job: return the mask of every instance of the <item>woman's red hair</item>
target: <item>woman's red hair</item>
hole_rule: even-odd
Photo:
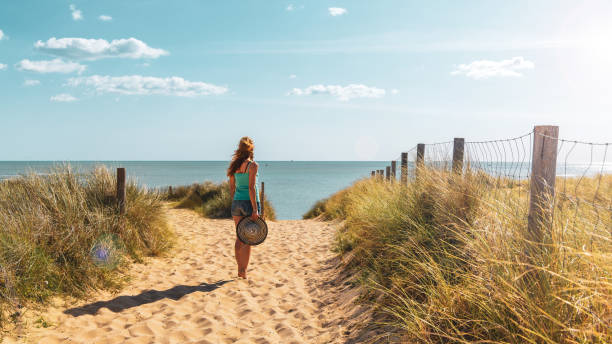
[[[227,171],[227,176],[231,176],[235,174],[245,160],[249,159],[253,159],[254,153],[254,144],[252,139],[248,137],[242,137],[239,142],[238,149],[236,149],[233,155],[232,160]]]

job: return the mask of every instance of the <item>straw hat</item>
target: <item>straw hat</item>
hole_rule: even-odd
[[[236,233],[239,240],[245,244],[254,246],[262,243],[266,239],[268,232],[268,228],[266,223],[261,217],[254,221],[249,217],[244,217],[238,224],[236,228]]]

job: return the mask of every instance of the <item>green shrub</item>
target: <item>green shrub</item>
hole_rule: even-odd
[[[184,186],[174,187],[172,191],[177,190],[175,194],[180,194],[184,196],[177,200],[176,208],[183,208],[192,209],[209,218],[231,218],[231,205],[232,201],[229,188],[229,182],[224,182],[219,184],[215,184],[211,182],[205,182],[201,184],[194,184],[190,186]],[[266,220],[276,220],[276,215],[275,210],[267,197],[265,200],[265,210]],[[172,199],[177,196],[164,196],[168,199]]]
[[[120,217],[115,196],[116,180],[106,168],[97,168],[92,172],[82,175],[75,174],[68,166],[53,170],[45,175],[31,174],[0,182],[0,301],[4,311],[11,311],[9,306],[29,301],[45,301],[49,296],[61,293],[80,297],[91,289],[116,286],[119,280],[115,267],[129,263],[125,258],[139,259],[147,255],[157,255],[168,249],[173,241],[173,235],[167,223],[163,202],[159,194],[139,187],[134,182],[128,182],[126,189],[126,213]]]
[[[497,180],[480,173],[467,172],[463,179],[433,171],[423,171],[418,182],[410,182],[408,186],[371,179],[363,180],[329,198],[321,208],[327,218],[344,220],[336,238],[336,248],[345,255],[348,270],[360,277],[366,291],[365,296],[382,315],[386,315],[401,334],[403,342],[418,343],[612,343],[610,320],[612,316],[612,242],[609,231],[612,226],[612,216],[605,212],[612,199],[612,176],[562,180],[556,184],[559,189],[565,187],[587,202],[577,202],[571,198],[558,197],[552,229],[547,233],[543,244],[529,241],[527,230],[528,189],[525,181]]]

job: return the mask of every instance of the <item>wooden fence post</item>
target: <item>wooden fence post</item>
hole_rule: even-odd
[[[528,219],[528,232],[532,236],[530,239],[541,244],[544,239],[544,234],[543,230],[549,229],[552,224],[553,206],[552,202],[555,190],[556,166],[559,126],[535,126],[534,131],[534,139],[532,159],[532,171],[530,184],[530,201]]]
[[[386,173],[385,177],[387,178],[384,178],[388,181],[390,181],[391,178],[390,173],[390,166],[386,166]]]
[[[391,162],[391,176],[393,181],[397,180],[396,179],[397,167],[396,161],[394,160],[392,161]]]
[[[265,185],[263,181],[261,183],[260,199],[261,209],[261,216],[263,217],[265,214]]]
[[[408,154],[407,152],[403,152],[402,154],[401,152],[401,181],[402,185],[406,185],[407,184],[408,176],[407,177],[408,169]]]
[[[453,149],[452,171],[457,174],[461,175],[463,171],[464,149],[464,145],[465,141],[464,138],[454,138]]]
[[[376,171],[371,171],[371,177],[375,177],[376,173]]]
[[[416,178],[418,178],[420,173],[420,170],[422,170],[424,166],[424,162],[425,144],[420,143],[418,144],[417,145],[417,154],[416,159],[415,174]]]
[[[119,208],[119,214],[121,215],[125,214],[126,192],[126,173],[125,168],[117,168],[117,200]]]

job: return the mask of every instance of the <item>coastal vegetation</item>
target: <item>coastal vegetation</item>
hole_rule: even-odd
[[[316,204],[304,217],[340,221],[335,246],[352,275],[358,276],[365,300],[371,304],[379,315],[379,325],[391,325],[399,332],[406,343],[608,343],[612,342],[612,190],[612,175],[558,179],[553,221],[545,232],[543,243],[527,239],[528,182],[493,178],[483,173],[468,171],[462,176],[424,169],[417,179],[403,185],[378,178],[364,179]]]
[[[99,167],[90,172],[82,174],[76,173],[69,167],[58,167],[43,175],[34,173],[6,180],[0,182],[0,313],[2,324],[8,316],[17,319],[20,307],[29,302],[44,302],[52,295],[67,295],[79,297],[96,288],[117,288],[125,279],[122,273],[132,261],[138,261],[147,256],[161,255],[173,245],[173,233],[166,221],[164,201],[159,193],[146,189],[129,180],[126,186],[126,212],[120,216],[116,198],[116,177],[103,167]]]
[[[218,219],[231,218],[231,205],[232,201],[228,182],[216,184],[208,181],[203,183],[197,183],[186,186],[181,186],[169,188],[164,190],[164,198],[169,201],[173,202],[173,207],[180,208],[192,209],[205,217]],[[264,202],[266,220],[276,220],[276,213],[270,201],[266,198]]]

